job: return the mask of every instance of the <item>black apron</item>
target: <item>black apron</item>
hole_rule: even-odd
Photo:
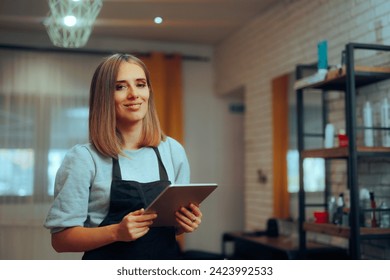
[[[111,185],[109,212],[99,226],[103,226],[120,223],[124,216],[133,211],[144,208],[151,203],[163,189],[170,184],[165,167],[162,162],[158,149],[153,147],[156,154],[159,166],[160,180],[147,183],[140,183],[136,181],[130,181],[122,180],[120,166],[117,159],[113,159],[113,177]],[[113,260],[136,259],[142,260],[147,259],[179,259],[180,253],[178,245],[176,241],[175,227],[151,227],[148,233],[135,241],[123,242],[115,242],[90,251],[85,252],[82,259],[85,260]]]

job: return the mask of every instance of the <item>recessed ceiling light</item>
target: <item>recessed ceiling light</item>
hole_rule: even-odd
[[[157,24],[161,24],[163,22],[163,18],[158,16],[159,17],[155,17],[154,20],[154,22]]]

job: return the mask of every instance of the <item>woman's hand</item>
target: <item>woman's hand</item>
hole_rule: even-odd
[[[179,227],[176,234],[180,234],[186,232],[192,232],[196,230],[199,226],[201,222],[202,214],[199,207],[192,203],[191,203],[188,208],[184,207],[182,207],[175,213],[176,219],[179,225]]]
[[[149,230],[149,228],[153,221],[157,216],[157,214],[145,214],[144,208],[136,211],[132,212],[125,216],[119,224],[113,224],[101,227],[96,227],[92,228],[77,226],[68,228],[62,231],[52,234],[52,247],[58,252],[83,252],[95,249],[117,241],[133,241],[145,235]]]
[[[145,235],[149,231],[150,227],[153,223],[153,221],[157,216],[157,214],[145,214],[145,209],[140,209],[126,215],[118,225],[117,229],[116,238],[119,241],[133,241]]]

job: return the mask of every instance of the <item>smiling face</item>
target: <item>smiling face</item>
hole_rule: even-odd
[[[119,69],[115,85],[115,90],[114,94],[117,128],[122,131],[125,130],[131,126],[142,125],[142,122],[147,112],[150,93],[145,73],[141,67],[136,64],[127,62],[122,62]]]

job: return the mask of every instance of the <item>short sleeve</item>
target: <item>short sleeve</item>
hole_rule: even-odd
[[[94,162],[88,149],[82,145],[77,145],[68,151],[56,175],[54,200],[46,218],[44,225],[46,228],[50,229],[52,233],[60,231],[68,227],[83,226],[88,217],[88,212],[89,190],[94,177],[95,171]]]
[[[172,138],[168,138],[171,154],[171,156],[173,164],[175,176],[175,183],[178,184],[186,184],[190,183],[190,168],[188,159],[184,148],[179,142]]]

